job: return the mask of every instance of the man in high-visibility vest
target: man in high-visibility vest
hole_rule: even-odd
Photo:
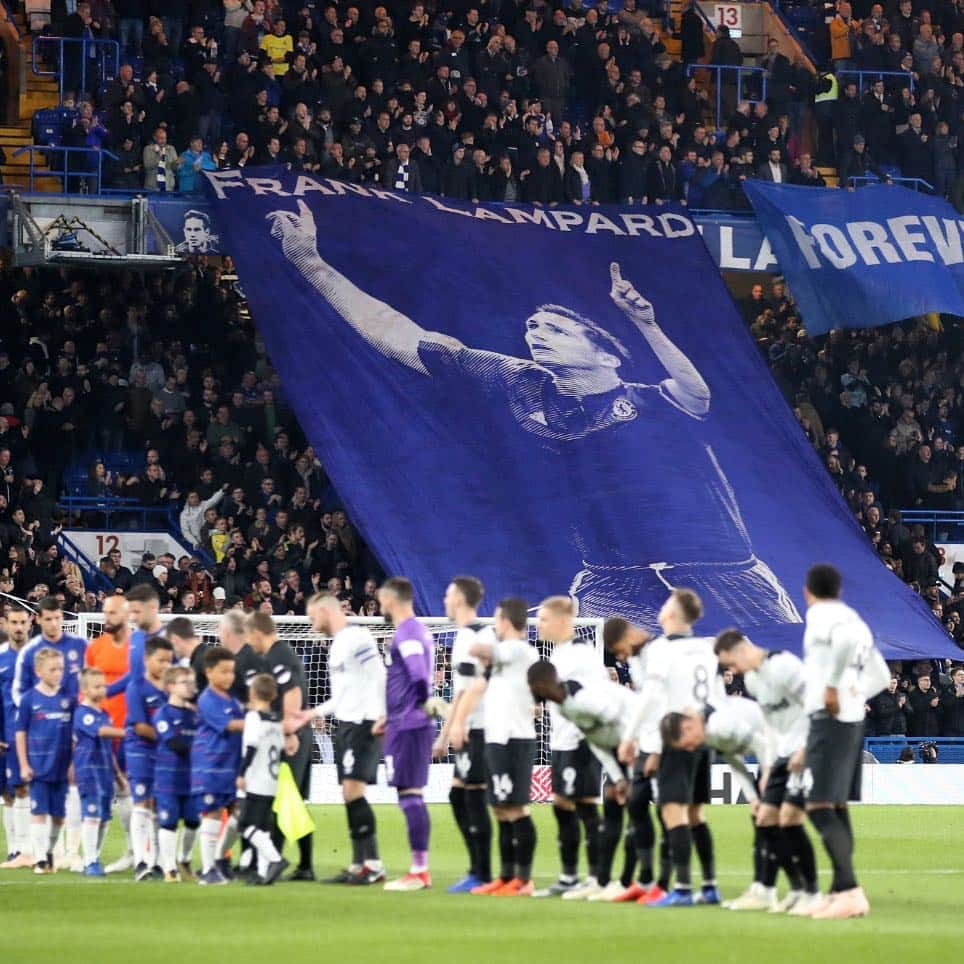
[[[836,76],[828,70],[818,76],[814,85],[814,109],[817,126],[817,137],[818,141],[817,166],[831,166],[835,164],[834,141],[834,113],[839,94],[839,85]]]

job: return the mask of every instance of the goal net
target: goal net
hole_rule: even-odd
[[[307,683],[308,705],[317,705],[329,697],[328,656],[330,639],[313,631],[307,617],[280,616],[274,618],[280,638],[287,641],[303,662]],[[315,730],[311,801],[316,802],[342,802],[334,768],[333,737],[337,724],[333,719],[324,730]],[[424,617],[419,620],[429,628],[435,643],[435,695],[451,702],[453,690],[451,651],[458,627],[444,617]],[[547,800],[551,795],[549,772],[549,717],[545,713],[537,722],[538,749],[533,781],[533,800]],[[426,798],[429,802],[447,799],[453,761],[449,758],[432,767]],[[70,630],[91,640],[103,633],[104,621],[101,613],[82,613],[70,618]],[[603,652],[603,619],[576,619],[576,635],[594,646],[601,661]],[[197,635],[204,642],[217,642],[220,618],[215,615],[189,615]],[[355,617],[351,622],[367,626],[375,637],[383,654],[391,639],[393,627],[382,619]],[[394,799],[380,767],[379,782],[368,797],[374,802]],[[552,647],[536,638],[535,620],[529,620],[529,637],[542,656],[548,658]],[[176,617],[172,614],[161,614],[160,619],[165,623]]]

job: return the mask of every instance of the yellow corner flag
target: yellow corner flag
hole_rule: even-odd
[[[315,827],[313,821],[294,779],[290,766],[286,763],[281,763],[279,771],[277,790],[273,806],[279,828],[287,840],[295,841],[314,831]]]

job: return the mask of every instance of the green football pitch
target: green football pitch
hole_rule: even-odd
[[[858,874],[873,906],[869,919],[827,923],[707,907],[658,911],[629,905],[447,895],[445,887],[460,877],[466,862],[447,807],[432,807],[432,868],[435,885],[430,892],[386,895],[380,888],[348,889],[317,884],[278,884],[271,888],[227,887],[203,888],[193,884],[133,883],[127,874],[100,880],[63,872],[37,879],[28,871],[0,871],[0,903],[5,961],[69,964],[142,964],[348,962],[425,962],[438,960],[509,963],[623,961],[812,964],[944,960],[960,946],[964,889],[964,862],[961,858],[962,807],[864,807],[854,809]],[[716,841],[720,884],[724,897],[735,896],[748,882],[750,829],[748,808],[713,806],[709,814]],[[340,807],[313,808],[317,826],[315,864],[319,876],[337,871],[346,861],[345,817]],[[404,826],[396,807],[376,807],[383,853],[390,873],[406,870]],[[557,866],[554,823],[549,806],[534,808],[538,826],[537,883],[549,883]],[[120,837],[113,827],[105,858],[119,854]],[[826,885],[826,861],[817,841],[822,881]]]

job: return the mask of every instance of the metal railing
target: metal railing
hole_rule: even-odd
[[[120,46],[117,40],[80,38],[39,35],[33,38],[31,56],[31,69],[35,76],[50,76],[58,78],[60,104],[65,101],[65,91],[89,91],[88,78],[94,85],[117,77],[120,64]],[[65,60],[71,60],[76,66],[76,76],[66,77]],[[56,65],[53,69],[46,65],[52,63]],[[68,88],[67,81],[74,82]]]
[[[879,79],[883,79],[887,87],[889,78],[897,78],[905,83],[901,85],[907,85],[912,93],[915,89],[915,84],[913,74],[909,72],[899,71],[854,70],[840,70],[836,74],[840,87],[844,86],[843,77],[857,77],[858,97],[862,97],[866,85],[870,86]]]
[[[877,183],[891,183],[900,184],[910,187],[916,191],[924,190],[930,193],[934,192],[934,186],[925,180],[918,178],[913,178],[898,176],[891,176],[885,179],[880,178],[874,175],[865,175],[863,176],[852,176],[848,178],[848,185],[858,187],[864,184]]]
[[[71,561],[78,565],[83,575],[85,586],[90,590],[111,593],[115,590],[115,585],[98,567],[65,533],[61,532],[58,537],[58,545],[65,556]]]
[[[918,524],[923,525],[932,542],[964,542],[964,511],[943,510],[907,509],[901,511],[901,521],[906,526]]]
[[[903,751],[907,748],[913,750],[915,763],[934,762],[938,764],[964,764],[964,738],[915,737],[902,735],[900,736],[870,737],[865,740],[865,748],[882,764],[893,764],[898,762]],[[921,751],[921,746],[933,744],[937,751],[936,761],[924,760]]]
[[[105,157],[114,160],[118,159],[116,155],[105,149],[38,145],[27,145],[14,152],[13,158],[29,153],[28,190],[34,191],[35,176],[55,176],[63,179],[63,194],[100,194],[103,178],[103,162]],[[62,155],[62,167],[51,166],[49,155],[55,153]],[[71,155],[80,158],[76,167],[70,163]],[[45,166],[39,166],[35,155],[39,152]],[[72,180],[77,186],[72,191],[71,187]],[[97,162],[94,167],[89,166],[90,161]]]
[[[693,76],[698,71],[709,71],[714,73],[713,81],[716,97],[716,130],[722,129],[724,89],[736,87],[737,100],[755,103],[766,100],[767,81],[765,68],[753,66],[692,63],[687,66],[687,76]],[[748,83],[752,84],[749,91],[744,87]]]
[[[161,531],[179,531],[175,517],[178,511],[178,506],[147,506],[136,499],[111,496],[98,497],[66,495],[59,500],[58,506],[68,513],[79,512],[90,512],[103,516],[105,527],[110,527],[111,517],[119,515],[137,523],[139,528],[146,530]]]

